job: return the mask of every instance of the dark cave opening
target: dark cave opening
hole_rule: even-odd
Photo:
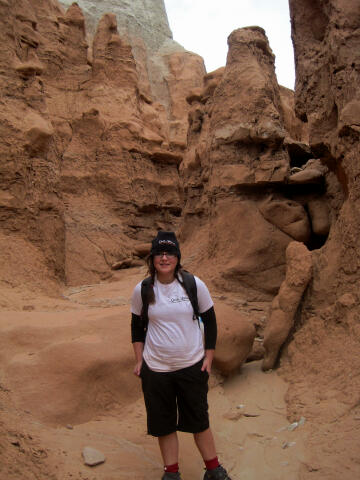
[[[286,147],[290,158],[290,168],[302,168],[306,164],[308,160],[314,158],[310,147],[306,144],[299,142],[291,142],[293,143],[288,143]]]
[[[311,251],[319,249],[323,247],[327,241],[328,235],[317,235],[313,233],[312,234],[310,238],[307,242],[305,242],[306,247]]]

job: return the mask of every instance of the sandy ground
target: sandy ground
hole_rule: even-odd
[[[46,466],[58,479],[99,480],[157,480],[161,478],[162,464],[156,440],[146,435],[146,421],[139,380],[132,375],[133,360],[129,338],[129,302],[132,288],[143,275],[142,271],[136,269],[114,282],[65,290],[60,298],[34,297],[28,292],[20,297],[18,292],[6,292],[7,309],[0,312],[0,322],[3,339],[1,346],[1,378],[11,404],[1,409],[4,414],[8,408],[20,429],[30,428],[32,436],[46,453],[44,460]],[[274,371],[262,373],[259,361],[244,364],[239,373],[226,380],[214,372],[211,377],[209,399],[211,421],[221,462],[226,466],[233,480],[284,480],[300,478],[300,470],[305,454],[307,423],[292,429],[286,416],[285,396],[288,386]],[[203,465],[194,445],[192,436],[180,433],[180,465],[184,480],[201,480],[203,473]],[[54,377],[53,370],[59,369],[59,358],[53,352],[71,352],[75,350],[89,359],[84,363],[63,357],[64,373],[73,372],[73,378],[59,387],[59,377]],[[95,467],[84,466],[81,452],[86,445],[96,448],[106,456],[106,462]],[[108,359],[107,367],[96,365],[98,376],[94,375],[93,358],[88,355]],[[121,352],[114,362],[110,350],[118,348]],[[101,382],[101,393],[93,389],[95,382]],[[79,377],[83,383],[81,391],[76,387]],[[112,373],[119,370],[119,376],[108,372],[110,364]],[[16,301],[16,309],[8,308]],[[25,338],[19,334],[26,329]],[[122,388],[115,384],[122,381]],[[110,378],[108,382],[99,377]],[[31,329],[38,333],[34,336]]]
[[[232,480],[285,480],[298,478],[298,473],[304,454],[304,442],[306,438],[306,424],[290,432],[284,400],[286,385],[275,373],[263,374],[257,361],[245,366],[241,374],[224,383],[211,389],[209,399],[213,429],[215,436],[220,459],[231,474]],[[158,480],[161,475],[162,464],[156,441],[145,434],[145,415],[142,400],[138,399],[129,408],[116,410],[92,421],[72,427],[50,428],[34,420],[34,430],[50,453],[49,460],[57,463],[59,472],[59,478],[68,479],[75,478],[93,480],[124,480],[129,478],[139,480]],[[183,478],[197,480],[202,479],[202,464],[190,435],[180,434],[181,451],[180,462]],[[91,446],[101,451],[106,456],[106,463],[92,468],[84,466],[82,462],[81,453],[84,446]]]

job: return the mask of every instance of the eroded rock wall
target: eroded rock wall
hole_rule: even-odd
[[[276,294],[285,275],[285,250],[290,241],[295,240],[311,244],[317,235],[312,227],[319,208],[314,208],[315,214],[309,217],[309,204],[317,198],[323,199],[324,191],[323,185],[325,171],[314,161],[315,168],[309,170],[308,160],[313,157],[307,141],[307,128],[301,120],[295,118],[292,108],[293,98],[288,90],[279,88],[274,71],[274,56],[264,32],[260,27],[249,27],[234,31],[228,38],[229,50],[226,67],[206,75],[204,89],[195,91],[187,98],[192,107],[189,114],[188,148],[181,167],[187,201],[182,222],[182,235],[198,268],[210,273],[219,289],[236,291],[248,299],[269,299]]]
[[[49,109],[42,77],[47,67],[46,60],[38,55],[41,45],[46,46],[42,29],[38,29],[39,19],[32,4],[25,0],[15,3],[4,1],[0,2],[0,33],[2,45],[0,56],[1,71],[0,76],[1,107],[0,114],[1,143],[0,188],[1,235],[0,239],[1,277],[10,287],[17,284],[42,285],[49,285],[54,276],[64,280],[64,267],[65,251],[64,244],[65,234],[62,203],[58,191],[58,181],[61,164],[61,159],[57,151],[56,138],[61,142],[60,135],[56,133]],[[59,7],[50,2],[38,2],[45,29],[52,24],[53,32],[60,28],[60,24],[55,25],[55,20],[61,15]],[[52,53],[46,49],[45,54],[49,59]]]
[[[71,284],[88,283],[111,277],[111,266],[136,255],[136,242],[148,242],[155,228],[178,228],[181,216],[181,237],[191,250],[191,260],[208,272],[219,288],[236,290],[255,299],[269,299],[276,294],[285,274],[285,250],[291,240],[303,241],[311,248],[316,248],[326,240],[334,212],[327,205],[326,175],[329,167],[319,164],[307,143],[308,135],[306,123],[294,117],[292,92],[278,86],[274,71],[274,57],[263,30],[257,26],[236,30],[229,36],[229,52],[226,67],[206,75],[201,57],[188,52],[172,50],[166,27],[160,29],[163,41],[152,41],[158,60],[167,64],[156,87],[162,92],[165,81],[168,101],[160,103],[143,86],[142,71],[134,55],[136,39],[146,42],[146,36],[119,35],[116,14],[103,15],[90,44],[82,10],[75,3],[66,12],[55,2],[29,3],[25,0],[13,11],[7,1],[1,4],[5,28],[4,42],[9,46],[2,65],[10,65],[3,77],[4,125],[11,122],[17,127],[3,133],[14,137],[10,145],[3,145],[4,153],[16,149],[21,153],[13,163],[4,164],[5,180],[3,185],[4,225],[40,250],[39,270],[50,269],[43,277],[54,276]],[[334,203],[338,198],[336,175],[329,188]],[[18,258],[16,272],[22,264],[18,255],[7,252],[10,266]],[[21,204],[22,216],[13,214]],[[149,61],[148,51],[144,52],[143,62]],[[134,241],[134,250],[129,249],[129,239]],[[192,248],[194,238],[197,249]]]
[[[308,122],[310,145],[330,171],[328,178],[329,208],[332,222],[328,239],[322,248],[313,252],[314,277],[298,318],[297,329],[293,340],[290,344],[284,370],[295,386],[289,391],[290,411],[294,416],[303,415],[310,419],[315,417],[320,426],[312,430],[309,440],[313,453],[304,466],[304,478],[351,478],[359,472],[355,454],[359,449],[359,425],[356,419],[359,412],[358,392],[360,387],[358,374],[359,368],[360,334],[359,330],[360,312],[358,287],[360,278],[359,250],[360,218],[358,214],[360,207],[359,187],[360,113],[359,107],[360,51],[359,47],[360,5],[357,1],[331,0],[324,1],[290,0],[293,39],[295,50],[297,76],[295,97],[297,115]],[[296,379],[292,372],[297,372]]]
[[[202,86],[202,80],[205,73],[205,67],[202,57],[186,50],[174,40],[169,25],[165,8],[164,0],[136,0],[132,1],[124,0],[106,0],[101,2],[94,0],[78,0],[78,4],[84,13],[86,23],[87,37],[90,45],[95,34],[97,23],[105,13],[113,12],[116,16],[119,35],[129,43],[136,63],[139,89],[144,96],[152,98],[164,106],[170,125],[169,135],[170,141],[185,148],[186,144],[188,106],[182,91]],[[73,4],[72,0],[61,0],[62,4],[67,7]]]
[[[36,3],[23,0],[14,8],[6,1],[0,2],[3,46],[1,57],[1,110],[2,148],[1,180],[2,274],[11,287],[23,282],[48,284],[48,278],[60,279],[70,284],[89,283],[111,276],[111,263],[129,256],[131,240],[148,241],[155,228],[168,228],[176,226],[181,211],[182,199],[177,169],[184,146],[170,144],[168,116],[164,107],[142,93],[139,88],[139,77],[131,46],[118,34],[115,14],[107,14],[100,20],[94,39],[90,56],[83,13],[75,3],[65,13],[56,2],[41,1]],[[35,268],[31,266],[34,258],[38,258]]]
[[[318,1],[311,4],[307,2],[290,2],[293,28],[293,37],[296,55],[297,79],[295,95],[297,115],[307,120],[309,127],[309,140],[312,150],[317,152],[323,163],[332,171],[333,179],[329,186],[333,193],[329,206],[336,221],[333,226],[329,240],[319,255],[324,254],[332,249],[332,262],[322,265],[318,287],[327,291],[335,289],[340,294],[356,281],[359,267],[357,246],[354,240],[358,233],[358,216],[353,214],[358,207],[359,171],[358,152],[360,128],[359,123],[359,92],[360,62],[358,30],[360,23],[360,7],[356,2],[346,1]],[[335,181],[342,188],[334,188]],[[315,22],[309,22],[309,18],[316,18]],[[321,291],[321,297],[327,302]]]

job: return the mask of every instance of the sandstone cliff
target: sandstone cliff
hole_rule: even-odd
[[[311,249],[319,247],[326,239],[329,229],[330,219],[327,211],[324,181],[327,168],[321,166],[319,160],[312,159],[312,153],[307,143],[307,128],[291,111],[292,96],[290,92],[277,84],[274,67],[274,57],[263,30],[256,26],[234,31],[228,38],[229,50],[226,67],[206,75],[204,90],[191,93],[188,99],[190,104],[188,146],[180,169],[184,179],[186,204],[182,218],[182,234],[185,241],[199,246],[190,250],[198,269],[211,272],[211,277],[220,289],[237,291],[239,295],[252,300],[270,299],[278,290],[285,274],[285,250],[291,240],[305,242]]]
[[[194,53],[186,51],[183,47],[173,40],[165,9],[164,0],[133,0],[129,2],[125,0],[107,0],[99,2],[92,0],[79,0],[77,3],[84,13],[87,36],[90,48],[90,56],[92,39],[96,31],[97,24],[105,13],[111,12],[116,15],[118,31],[121,37],[129,43],[135,60],[138,77],[139,90],[146,96],[154,99],[164,106],[168,116],[170,141],[180,144],[184,149],[186,145],[187,121],[187,106],[185,98],[190,89],[201,86],[205,69],[203,59]],[[62,0],[62,4],[67,7],[73,4],[72,0]]]
[[[12,286],[20,286],[24,280],[33,285],[49,286],[48,277],[72,284],[87,283],[111,277],[111,264],[132,254],[128,239],[140,242],[150,239],[154,228],[168,228],[176,226],[182,208],[182,196],[177,169],[185,145],[187,117],[186,96],[191,89],[202,84],[204,70],[202,58],[188,53],[167,54],[170,101],[165,107],[143,91],[132,46],[118,34],[115,14],[105,14],[99,23],[90,48],[86,36],[85,20],[79,7],[74,3],[65,13],[56,2],[41,1],[34,4],[24,0],[12,8],[8,2],[0,3],[3,40],[1,87],[3,104],[1,115],[2,137],[8,140],[1,145],[5,161],[2,165],[2,257],[4,264],[1,277]],[[30,267],[36,257],[36,268]]]
[[[81,2],[65,9],[54,0],[0,0],[0,101],[1,160],[0,171],[0,270],[1,306],[7,317],[2,325],[3,360],[0,400],[8,406],[17,397],[16,409],[0,425],[10,433],[29,404],[36,419],[53,424],[66,421],[83,422],[125,399],[110,379],[123,380],[121,368],[131,368],[130,347],[112,356],[116,335],[126,338],[127,327],[119,327],[118,314],[127,319],[130,285],[123,279],[127,297],[101,298],[98,322],[92,323],[92,291],[88,295],[89,308],[77,317],[79,325],[74,325],[74,309],[79,308],[83,285],[117,278],[112,266],[142,265],[149,240],[158,228],[177,230],[182,241],[185,266],[206,278],[221,306],[223,351],[229,354],[229,345],[239,345],[239,317],[251,316],[260,345],[266,318],[243,308],[250,301],[261,311],[281,290],[279,298],[286,303],[286,250],[293,241],[305,244],[313,275],[302,299],[299,293],[291,311],[292,330],[280,352],[280,373],[289,381],[288,412],[291,421],[306,417],[308,449],[299,474],[303,478],[357,478],[359,442],[359,256],[359,145],[360,135],[359,78],[359,46],[360,6],[349,0],[290,0],[297,74],[295,94],[277,84],[274,68],[274,55],[260,26],[236,30],[229,35],[229,52],[225,67],[206,74],[202,59],[173,43],[161,0],[152,2],[157,14],[147,22],[143,2],[116,2],[123,15],[102,12],[115,2]],[[59,330],[56,316],[38,312],[48,308],[48,300],[34,301],[30,289],[57,296],[53,310],[71,309],[71,318],[62,319],[63,329]],[[31,438],[17,434],[16,439],[8,439],[23,455],[17,479],[32,461]],[[48,379],[54,407],[42,404],[43,377]],[[102,311],[113,303],[122,307],[107,318]],[[238,368],[249,351],[245,351],[230,362]],[[136,386],[129,380],[129,399],[136,399]],[[108,319],[105,341],[97,332]],[[6,310],[25,310],[20,320]],[[81,411],[91,386],[92,397],[86,409]],[[102,381],[99,393],[93,385],[100,373]],[[63,296],[64,286],[81,286]],[[101,341],[104,363],[97,361]],[[48,475],[42,465],[34,475]],[[261,347],[249,358],[261,358]],[[11,472],[13,452],[6,456]],[[94,4],[102,13],[92,16]],[[69,377],[74,354],[77,361]]]
[[[358,392],[359,388],[359,295],[358,288],[360,271],[359,266],[359,165],[358,158],[360,135],[359,84],[360,69],[359,44],[360,6],[357,2],[333,0],[312,2],[291,0],[290,4],[297,73],[295,97],[295,105],[297,116],[308,122],[310,146],[329,170],[327,178],[328,204],[332,221],[329,236],[322,248],[313,252],[314,275],[312,284],[298,317],[297,331],[288,351],[289,357],[284,366],[288,379],[294,370],[299,372],[294,388],[289,391],[290,409],[294,415],[303,414],[320,422],[312,431],[310,442],[313,455],[304,467],[304,473],[310,476],[310,471],[316,469],[318,478],[339,478],[358,474],[358,467],[352,461],[359,449],[359,424],[354,420],[359,414]],[[335,465],[330,461],[334,456],[337,460]]]
[[[104,14],[92,38],[86,36],[86,22],[81,10],[75,3],[65,13],[57,3],[41,2],[34,5],[25,2],[22,7],[27,17],[3,3],[3,18],[12,35],[4,62],[13,66],[6,72],[8,84],[15,74],[16,80],[4,104],[3,116],[17,127],[12,145],[18,145],[20,169],[27,163],[38,180],[32,184],[25,173],[18,172],[12,163],[7,166],[9,180],[4,183],[3,196],[6,208],[23,208],[22,220],[10,214],[4,217],[5,232],[15,228],[19,251],[23,240],[30,240],[28,252],[20,262],[18,253],[6,253],[17,271],[32,258],[34,245],[39,258],[37,280],[51,276],[71,284],[87,283],[112,277],[111,266],[136,257],[136,243],[149,241],[153,228],[178,228],[180,219],[183,242],[193,245],[191,230],[194,226],[197,234],[207,236],[199,252],[193,251],[191,262],[209,270],[219,288],[234,289],[254,299],[270,299],[276,292],[284,276],[286,246],[292,240],[305,241],[311,249],[325,242],[330,222],[324,197],[324,168],[307,162],[312,156],[307,140],[306,125],[294,117],[292,92],[278,86],[274,70],[274,57],[263,31],[256,27],[235,31],[229,38],[229,53],[226,69],[205,75],[202,59],[192,53],[169,49],[166,15],[160,15],[160,39],[151,41],[147,33],[155,19],[119,35],[115,14]],[[152,95],[157,87],[152,84],[150,70],[146,70],[151,92],[144,91],[141,78],[143,63],[133,55],[138,38],[146,44],[144,62],[155,56],[168,66],[157,78],[166,83],[167,101]],[[215,247],[225,240],[231,241],[225,260]],[[26,200],[22,202],[18,187],[26,178],[28,183],[23,190]],[[239,212],[243,211],[243,225],[233,223]],[[11,285],[21,285],[20,275],[15,275]],[[9,278],[14,270],[10,265],[5,276]],[[135,2],[131,11],[135,14],[140,5]],[[187,135],[187,111],[191,127]],[[130,14],[124,3],[117,6]],[[129,238],[134,244],[129,252]],[[16,121],[18,111],[24,112]],[[163,5],[158,1],[156,11]]]

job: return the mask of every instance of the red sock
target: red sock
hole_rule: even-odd
[[[208,470],[212,470],[216,468],[220,465],[218,459],[217,455],[216,457],[210,460],[206,460],[205,463],[206,469]]]
[[[166,471],[164,472],[177,473],[179,471],[179,467],[178,463],[174,463],[176,464],[169,465],[165,465],[164,470]]]

